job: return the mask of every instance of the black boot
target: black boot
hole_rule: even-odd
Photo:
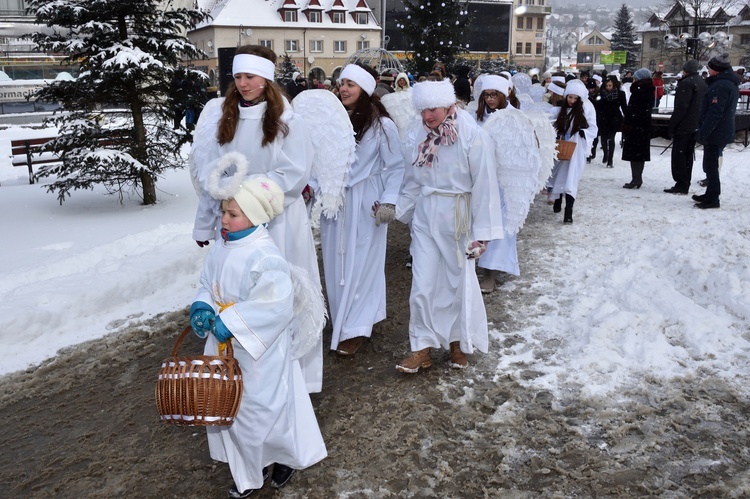
[[[554,202],[553,207],[553,211],[554,213],[558,213],[562,211],[562,195],[559,196]]]
[[[568,194],[565,195],[566,201],[564,216],[564,223],[573,223],[572,215],[574,202],[575,202],[575,198]]]

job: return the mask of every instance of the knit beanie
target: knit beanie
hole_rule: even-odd
[[[235,194],[234,199],[247,217],[255,226],[270,222],[274,218],[283,212],[284,208],[284,194],[280,187],[273,181],[264,176],[258,176],[247,179],[243,182],[237,194]]]
[[[712,57],[708,63],[708,67],[718,72],[731,68],[731,65],[728,54],[722,54]]]
[[[634,80],[638,80],[651,78],[652,74],[650,70],[646,68],[641,68],[636,71],[633,75]]]
[[[689,74],[698,72],[700,68],[700,62],[694,59],[693,59],[686,61],[682,68],[684,72]]]

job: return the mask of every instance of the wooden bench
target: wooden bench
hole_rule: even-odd
[[[44,150],[47,143],[58,137],[40,137],[42,138],[24,139],[11,140],[11,154],[13,166],[27,166],[29,174],[29,183],[34,185],[35,179],[33,169],[34,165],[54,163],[62,161],[54,152]],[[107,147],[116,146],[125,142],[131,138],[129,131],[113,130],[111,133],[98,139],[99,145],[103,147]]]

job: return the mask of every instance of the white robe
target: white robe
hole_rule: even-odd
[[[460,341],[461,351],[472,354],[475,348],[482,352],[488,352],[488,333],[485,308],[475,270],[475,262],[466,258],[465,252],[470,241],[499,239],[503,237],[502,216],[491,142],[489,137],[466,111],[457,110],[458,141],[450,146],[438,146],[435,161],[431,167],[413,167],[419,146],[428,135],[421,123],[410,131],[409,142],[412,146],[406,167],[404,185],[396,209],[396,216],[400,221],[411,224],[412,284],[410,299],[410,342],[413,352],[428,347],[448,349],[450,342]]]
[[[596,122],[596,113],[594,105],[587,98],[583,102],[584,115],[588,123],[588,128],[583,130],[584,138],[577,133],[568,138],[577,144],[573,154],[570,160],[556,160],[552,172],[548,185],[551,189],[549,196],[556,199],[561,194],[568,194],[576,199],[578,186],[586,164],[586,159],[598,134],[598,130]],[[557,112],[552,115],[553,122],[557,117],[562,108],[557,108]]]
[[[293,316],[294,291],[288,265],[262,225],[251,234],[235,241],[218,242],[209,249],[201,276],[201,287],[195,299],[210,304],[233,335],[233,349],[243,374],[243,393],[238,413],[233,424],[227,427],[208,427],[207,431],[210,454],[213,459],[228,463],[238,491],[263,487],[262,468],[272,463],[280,463],[296,469],[304,469],[325,458],[327,453],[298,361],[292,359],[292,332],[289,326]],[[217,355],[218,341],[209,333],[204,352],[208,355]],[[220,308],[233,303],[220,313]]]
[[[383,118],[369,129],[357,145],[356,158],[349,172],[343,207],[333,219],[321,215],[320,228],[321,245],[326,288],[333,326],[331,349],[335,350],[341,341],[361,336],[370,337],[373,325],[386,317],[385,263],[387,235],[387,224],[375,225],[372,209],[374,202],[395,204],[403,178],[404,163],[401,143],[397,127],[392,120]]]
[[[199,202],[192,236],[196,240],[220,240],[220,204],[206,192],[210,176],[222,156],[229,152],[240,152],[246,157],[250,168],[249,174],[264,174],[277,183],[285,193],[285,203],[284,212],[269,223],[268,230],[272,238],[288,262],[305,269],[315,285],[320,286],[320,278],[315,247],[310,227],[308,215],[301,193],[309,179],[313,155],[312,145],[306,126],[300,117],[296,116],[287,103],[282,118],[289,128],[288,136],[279,135],[273,142],[262,147],[262,119],[268,103],[263,102],[251,107],[240,107],[239,123],[233,141],[221,146],[216,140],[218,118],[221,114],[222,98],[210,100],[201,114],[195,133],[195,139],[191,156],[194,182],[199,195]],[[322,340],[300,360],[308,391],[313,393],[322,391],[323,349]]]

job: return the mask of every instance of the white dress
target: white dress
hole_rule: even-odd
[[[282,117],[290,131],[285,137],[281,134],[271,143],[262,147],[262,119],[268,103],[263,102],[251,107],[240,107],[239,123],[233,141],[221,146],[216,139],[223,98],[210,100],[203,110],[194,134],[195,138],[190,159],[191,172],[199,199],[193,233],[194,240],[220,240],[220,205],[207,192],[209,177],[224,154],[231,152],[241,152],[247,159],[250,169],[249,174],[264,174],[279,185],[285,194],[284,212],[269,223],[268,230],[272,238],[288,262],[305,270],[316,285],[321,286],[316,253],[307,211],[301,193],[309,179],[313,155],[312,144],[305,124],[291,109],[287,102]],[[322,391],[322,338],[319,344],[300,360],[308,391],[312,393]]]
[[[294,292],[288,265],[264,227],[260,226],[252,233],[239,240],[218,242],[209,249],[201,276],[201,287],[195,299],[210,304],[233,335],[232,345],[243,374],[243,393],[237,417],[230,427],[207,427],[209,449],[212,459],[228,463],[238,491],[263,487],[262,468],[272,463],[280,463],[296,469],[304,469],[325,458],[327,453],[306,387],[299,362],[292,357],[292,332],[289,326],[294,314],[293,309]],[[204,352],[208,355],[217,355],[218,341],[209,333]]]
[[[403,178],[404,164],[401,143],[396,125],[391,119],[381,118],[379,123],[372,126],[357,145],[356,158],[349,172],[343,207],[334,219],[321,215],[320,228],[321,245],[326,288],[333,326],[331,349],[335,350],[341,341],[361,336],[370,337],[373,325],[386,317],[385,263],[387,234],[387,223],[376,227],[371,208],[375,202],[395,204]]]
[[[409,326],[411,349],[415,351],[430,347],[447,349],[450,342],[459,341],[463,352],[472,353],[476,347],[480,352],[488,352],[488,333],[485,308],[475,270],[475,261],[465,256],[469,241],[499,239],[503,237],[500,202],[490,138],[465,111],[457,110],[458,141],[450,146],[437,147],[436,162],[430,167],[417,167],[413,165],[417,157],[417,148],[428,135],[421,123],[412,128],[409,138],[410,148],[403,189],[396,208],[396,216],[400,221],[411,224],[412,285],[410,297],[410,322]]]
[[[584,115],[588,123],[588,128],[583,130],[584,138],[577,133],[568,138],[577,144],[573,154],[570,160],[556,160],[548,184],[551,188],[550,197],[557,198],[561,194],[568,194],[576,199],[578,186],[586,164],[586,159],[591,149],[594,140],[598,134],[598,130],[596,122],[596,113],[594,105],[586,98],[583,102]],[[552,115],[553,122],[562,108],[557,108],[557,112]]]

